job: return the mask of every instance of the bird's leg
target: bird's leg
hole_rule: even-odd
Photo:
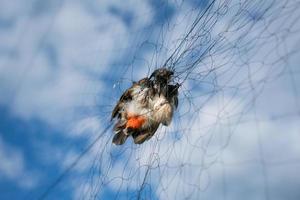
[[[131,132],[131,128],[125,128],[124,130],[124,134],[128,136],[129,136]]]
[[[125,128],[124,131],[123,131],[126,136],[129,136],[127,128]]]

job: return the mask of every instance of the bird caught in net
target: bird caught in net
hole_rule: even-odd
[[[171,83],[174,72],[165,68],[159,68],[153,72],[149,78],[147,77],[133,83],[133,85],[123,93],[112,112],[112,118],[118,118],[114,128],[115,135],[112,142],[117,145],[122,145],[130,135],[132,136],[135,144],[141,144],[152,137],[157,130],[160,124],[167,126],[171,123],[174,111],[178,105],[178,89],[180,85],[178,83],[172,84]]]

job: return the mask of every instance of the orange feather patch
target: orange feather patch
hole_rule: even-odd
[[[130,128],[137,129],[139,128],[145,123],[146,119],[144,116],[137,116],[139,115],[132,116],[128,115],[127,119],[126,128]]]

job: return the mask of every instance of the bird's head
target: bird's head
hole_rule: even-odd
[[[153,79],[155,82],[160,83],[164,83],[166,84],[170,82],[172,78],[172,77],[174,74],[174,72],[168,69],[164,68],[161,68],[157,69],[151,74],[150,79]]]
[[[166,93],[167,91],[167,87],[172,78],[174,74],[174,72],[168,69],[164,68],[159,68],[154,71],[149,78],[149,79],[153,81],[154,85],[157,89],[158,94],[162,93]]]

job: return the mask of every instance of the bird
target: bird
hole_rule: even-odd
[[[141,144],[152,137],[157,130],[160,124],[167,126],[171,123],[174,111],[178,106],[178,90],[180,86],[178,83],[174,85],[170,84],[173,76],[174,72],[166,68],[159,68],[152,73],[150,77],[146,77],[132,84],[121,96],[112,112],[111,119],[118,118],[114,126],[113,130],[115,134],[112,142],[117,145],[121,145],[124,144],[128,137],[132,136],[135,144]]]

